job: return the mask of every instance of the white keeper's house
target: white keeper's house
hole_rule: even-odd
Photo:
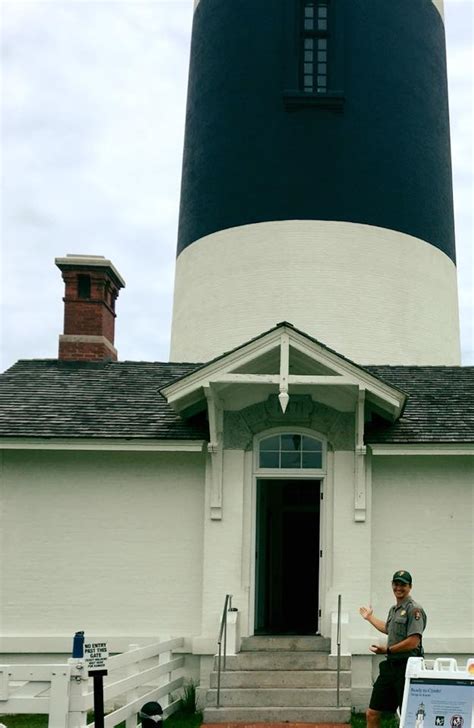
[[[218,719],[210,709],[206,719],[345,721],[350,707],[365,708],[377,663],[367,649],[376,635],[357,611],[368,602],[382,618],[391,604],[390,576],[399,568],[414,574],[413,594],[429,614],[424,646],[429,655],[457,657],[461,662],[474,653],[473,542],[474,368],[460,366],[455,254],[442,0],[239,0],[201,0],[195,4],[170,362],[121,362],[114,347],[115,301],[124,281],[112,262],[99,256],[68,255],[55,259],[65,282],[64,333],[60,335],[58,360],[21,360],[1,376],[1,566],[0,641],[3,654],[67,653],[76,629],[109,641],[112,649],[169,635],[184,636],[188,671],[207,688],[225,596],[230,593],[243,650],[232,662]],[[340,594],[344,708],[337,709],[331,696],[335,625]],[[312,670],[325,674],[318,684]]]

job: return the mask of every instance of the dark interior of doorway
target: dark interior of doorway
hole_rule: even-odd
[[[255,634],[316,634],[318,627],[318,616],[320,481],[299,479],[258,479],[257,484],[256,580],[256,607]]]

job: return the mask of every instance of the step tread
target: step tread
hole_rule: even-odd
[[[218,708],[214,706],[206,706],[205,713],[213,714],[220,713],[247,713],[250,715],[257,715],[266,711],[270,713],[281,714],[286,712],[295,714],[300,713],[306,715],[313,713],[317,714],[326,713],[336,717],[342,714],[351,714],[351,707],[325,707],[303,706],[297,707],[289,706],[241,707],[226,707],[222,706]]]
[[[254,635],[254,636],[243,638],[242,641],[241,650],[245,652],[264,651],[268,651],[272,652],[285,650],[300,651],[312,651],[325,652],[329,653],[330,647],[330,639],[317,635],[308,635],[304,636],[298,635],[279,635],[263,636]]]
[[[277,692],[280,694],[286,692],[284,691],[294,692],[295,690],[305,692],[313,692],[322,693],[320,692],[335,693],[335,687],[329,687],[323,688],[315,687],[295,688],[291,687],[287,688],[258,687],[230,688],[221,688],[221,692],[235,690],[243,692],[248,691],[272,691]],[[341,688],[339,690],[349,692],[351,688]],[[216,692],[217,688],[210,688],[207,692]]]
[[[264,724],[257,722],[253,723],[237,722],[235,723],[229,722],[224,723],[202,724],[200,728],[207,728],[211,725],[215,728],[259,728],[263,725],[267,728],[334,728],[343,725],[338,723],[309,723],[287,722],[264,723]]]
[[[245,671],[235,670],[221,672],[220,680],[222,688],[243,688],[247,687],[270,688],[322,688],[333,689],[337,688],[337,672],[332,670],[249,670]],[[340,671],[340,686],[345,688],[351,685],[352,671]],[[218,673],[214,671],[210,675],[210,688],[216,688],[218,680]]]
[[[243,670],[336,670],[336,658],[325,653],[308,651],[284,651],[249,651],[227,656],[226,661],[226,671]],[[341,661],[341,669],[351,669],[351,656],[342,656]],[[217,657],[214,664],[214,669],[217,670]]]
[[[327,652],[319,650],[301,650],[284,649],[280,650],[242,650],[234,655],[227,655],[226,659],[232,658],[239,655],[244,654],[247,656],[261,655],[266,653],[270,656],[281,655],[297,655],[303,657],[309,654],[328,657],[336,657],[335,655],[331,655],[329,651]],[[341,655],[342,660],[350,655]]]
[[[226,688],[220,688],[220,703],[222,707],[236,708],[265,707],[271,708],[276,707],[332,708],[337,707],[337,690],[332,688]],[[339,693],[340,702],[339,707],[345,707],[350,704],[351,688],[340,688]],[[206,695],[206,705],[211,706],[217,706],[217,689],[209,689]]]
[[[340,724],[350,722],[351,712],[350,707],[344,708],[281,707],[273,708],[243,708],[239,707],[233,708],[225,708],[207,707],[204,711],[204,723],[230,723],[234,722],[269,723],[276,723],[283,722],[287,725],[290,723],[331,724],[335,723]]]
[[[268,668],[270,669],[250,670],[246,669],[240,670],[222,670],[220,675],[224,675],[229,672],[256,677],[260,673],[263,675],[274,673],[280,674],[285,672],[289,674],[306,674],[309,672],[313,672],[317,675],[324,674],[333,675],[337,674],[335,669],[321,668],[316,668],[312,670],[308,669],[292,669],[286,670],[274,669]],[[351,674],[351,669],[341,669],[339,674]],[[217,671],[213,670],[210,674],[217,675]]]

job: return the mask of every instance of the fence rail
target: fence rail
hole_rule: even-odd
[[[48,728],[94,728],[94,723],[87,724],[87,713],[93,709],[94,696],[85,661],[81,658],[70,658],[67,664],[43,665],[0,665],[0,714],[49,714]],[[137,715],[144,704],[152,700],[160,702],[164,710],[164,717],[168,717],[179,708],[182,699],[171,696],[183,686],[183,676],[173,674],[184,667],[184,656],[173,656],[172,651],[183,646],[183,638],[176,638],[140,647],[132,644],[128,651],[108,658],[108,674],[104,687],[104,701],[119,703],[119,707],[105,717],[105,728],[113,728],[124,720],[128,728],[137,726]],[[146,661],[158,659],[158,664],[150,666]]]

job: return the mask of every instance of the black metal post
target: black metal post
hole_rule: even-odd
[[[218,665],[217,686],[216,707],[219,708],[220,706],[220,694],[221,672],[221,654],[222,648],[220,640],[218,643]]]
[[[104,696],[103,681],[104,675],[108,675],[106,670],[98,670],[89,673],[93,678],[94,702],[94,722],[95,728],[104,728]]]

